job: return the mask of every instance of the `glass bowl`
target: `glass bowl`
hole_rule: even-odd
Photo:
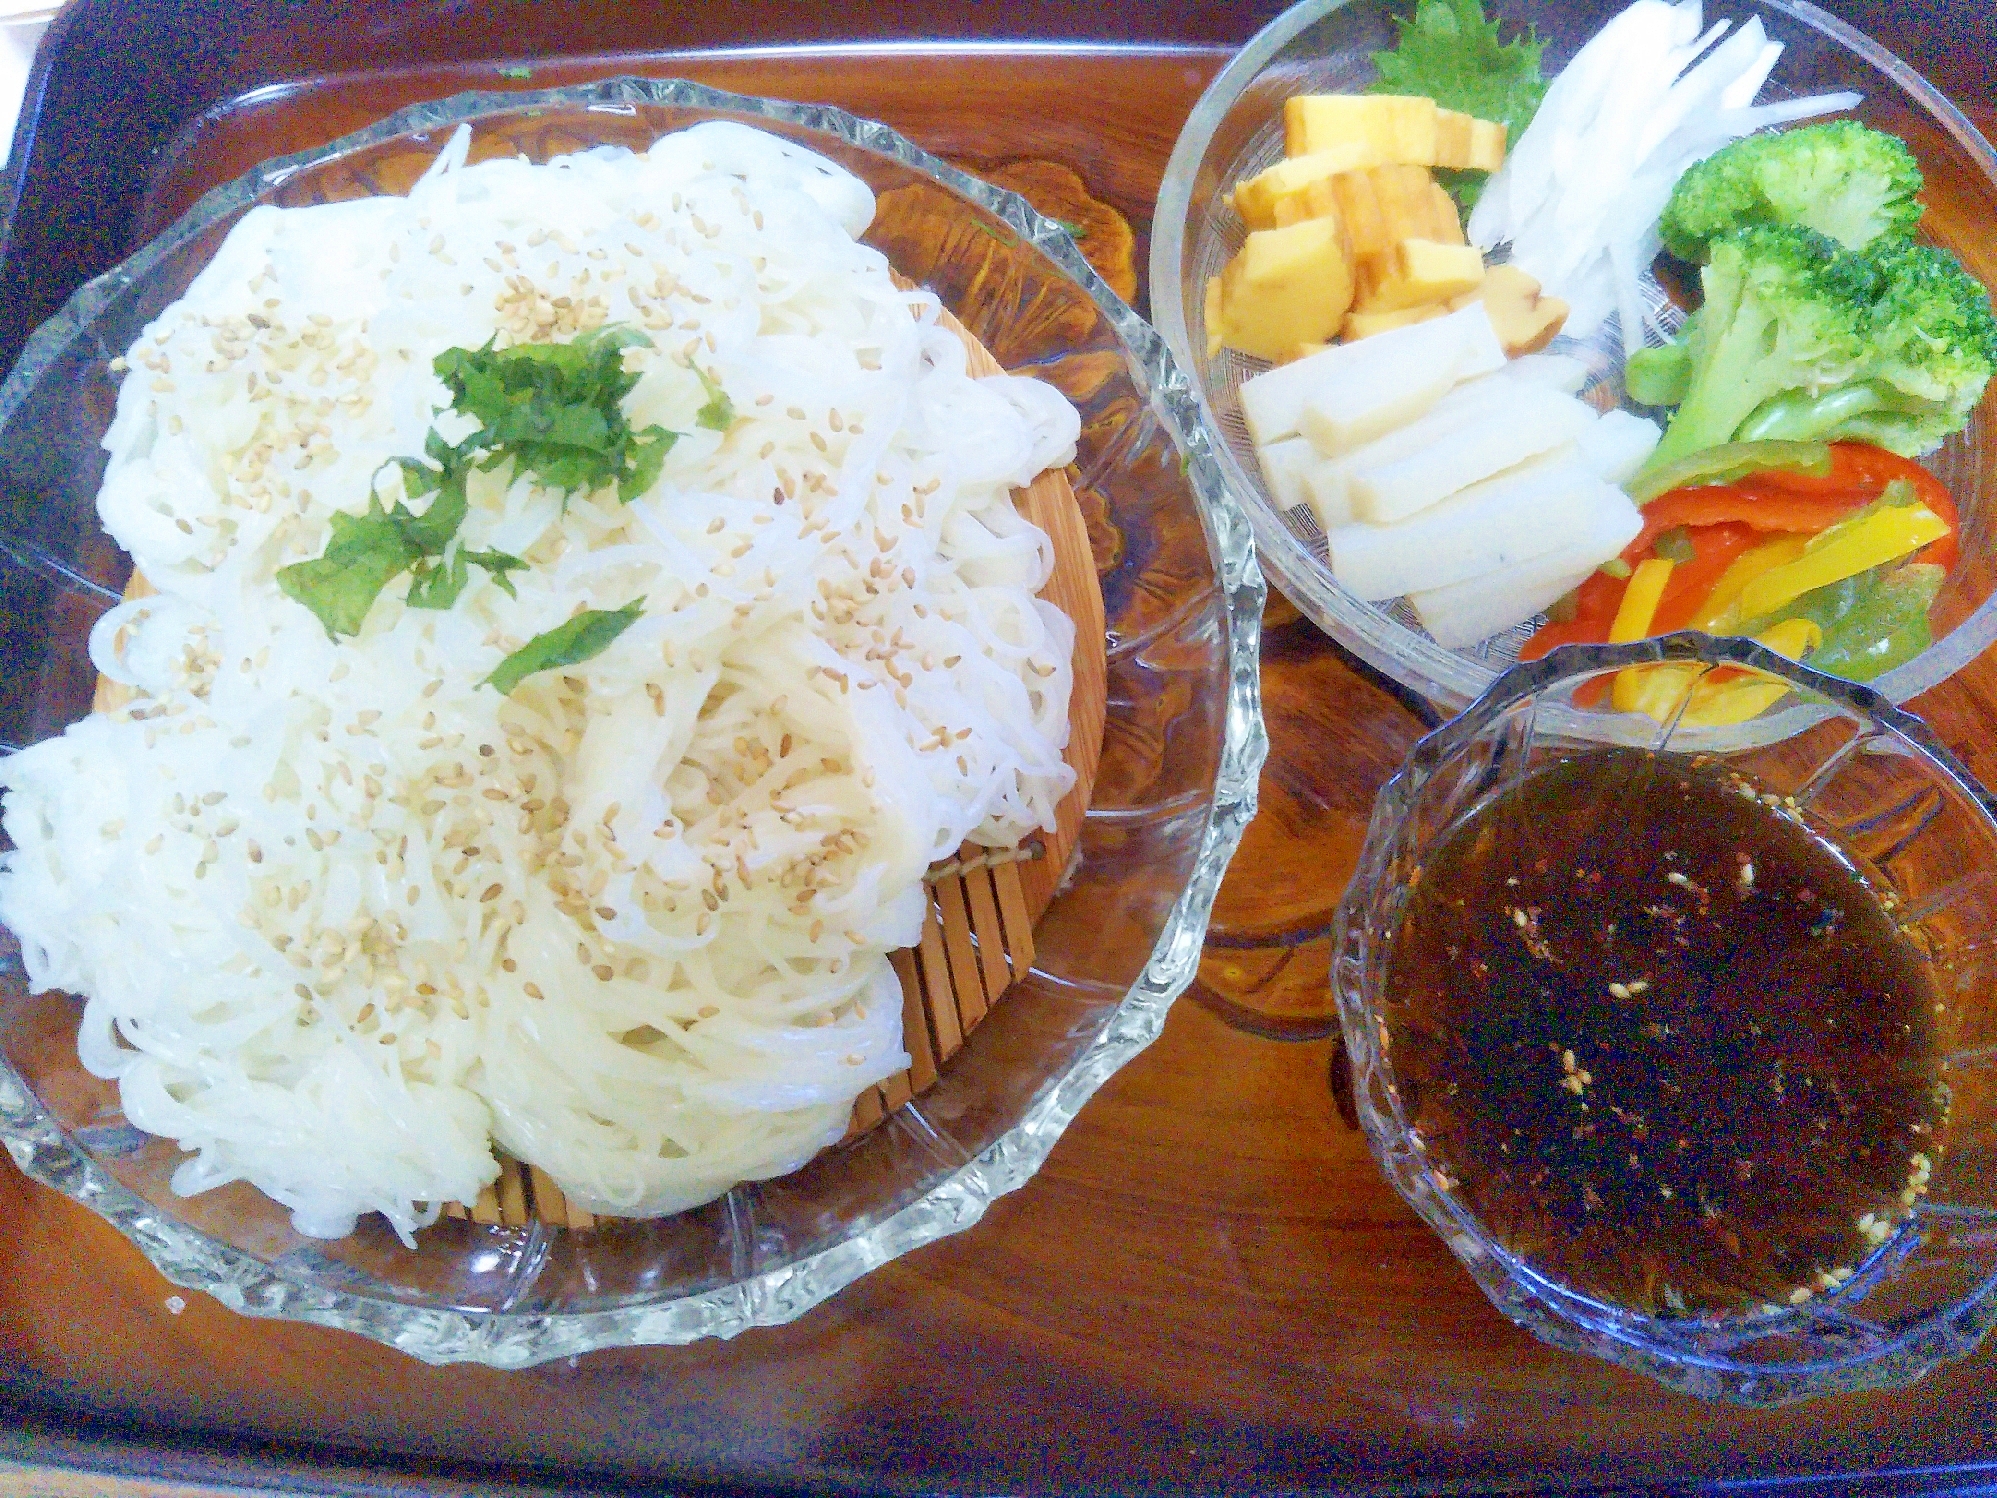
[[[1423,739],[1378,796],[1356,875],[1336,917],[1332,979],[1363,1129],[1388,1180],[1450,1247],[1501,1312],[1549,1343],[1626,1365],[1690,1395],[1769,1406],[1829,1392],[1901,1386],[1972,1350],[1997,1319],[1997,967],[1989,935],[1997,926],[1997,804],[1922,723],[1875,692],[1792,664],[1751,643],[1686,633],[1620,646],[1570,646],[1505,672],[1466,713]],[[1815,709],[1812,726],[1788,739],[1714,756],[1723,765],[1847,851],[1924,955],[1940,999],[1934,1038],[1950,1100],[1946,1150],[1905,1222],[1864,1255],[1841,1285],[1796,1303],[1726,1314],[1650,1316],[1579,1292],[1498,1238],[1430,1155],[1421,1086],[1402,1087],[1396,1055],[1420,1053],[1391,1042],[1409,1017],[1386,980],[1418,870],[1465,817],[1579,750],[1611,743],[1686,753],[1675,726],[1589,704],[1605,678],[1630,665],[1658,662],[1753,666],[1783,679]]]
[[[1164,176],[1154,223],[1150,266],[1153,319],[1199,390],[1203,415],[1230,488],[1243,501],[1267,575],[1317,625],[1372,666],[1452,712],[1465,706],[1512,660],[1537,620],[1463,650],[1444,649],[1422,630],[1404,601],[1374,606],[1351,597],[1331,576],[1323,535],[1305,509],[1281,510],[1267,491],[1238,404],[1239,385],[1264,366],[1230,350],[1207,357],[1203,288],[1242,244],[1245,230],[1221,195],[1282,155],[1282,101],[1296,93],[1359,90],[1375,77],[1369,54],[1393,44],[1399,0],[1304,0],[1264,28],[1213,81],[1187,121]],[[1986,286],[1997,286],[1997,264],[1986,227],[1997,215],[1997,154],[1965,116],[1907,65],[1848,25],[1802,0],[1710,0],[1706,16],[1742,23],[1755,16],[1785,49],[1764,94],[1772,98],[1852,88],[1866,96],[1855,117],[1905,138],[1927,175],[1923,235],[1953,251]],[[1945,583],[1932,614],[1937,639],[1925,652],[1877,679],[1876,688],[1901,703],[1952,674],[1997,639],[1997,440],[1993,440],[1993,395],[1961,433],[1924,461],[1949,484],[1962,514],[1962,560]],[[1543,66],[1549,77],[1624,6],[1624,0],[1486,1],[1510,35],[1531,24],[1546,43]],[[1550,350],[1583,358],[1593,373],[1583,396],[1601,409],[1625,404],[1617,327],[1612,321],[1583,341],[1558,337]],[[1647,288],[1649,310],[1674,327],[1681,315],[1654,281]]]
[[[269,163],[209,195],[156,241],[84,289],[32,339],[0,395],[0,748],[51,737],[88,711],[95,679],[84,644],[93,619],[117,599],[131,564],[99,529],[94,504],[115,388],[106,366],[181,291],[247,209],[404,191],[460,122],[473,125],[475,153],[506,148],[539,159],[600,145],[647,146],[657,135],[711,118],[740,120],[797,140],[867,180],[882,205],[867,238],[905,275],[929,286],[1004,365],[1056,384],[1080,407],[1084,426],[1072,476],[1096,549],[1109,629],[1107,729],[1078,861],[1035,933],[1036,965],[971,1036],[936,1086],[877,1126],[779,1179],[739,1186],[705,1208],[655,1221],[608,1220],[594,1233],[442,1220],[407,1250],[375,1216],[341,1241],[299,1237],[286,1211],[242,1183],[182,1199],[167,1184],[180,1153],[124,1121],[115,1087],[84,1072],[75,1053],[79,1002],[61,993],[30,995],[15,940],[0,929],[0,1131],[20,1168],[107,1216],[170,1278],[246,1313],[315,1322],[371,1336],[428,1361],[521,1366],[606,1346],[684,1342],[792,1319],[880,1263],[975,1223],[993,1197],[1023,1185],[1094,1090],[1153,1038],[1195,969],[1212,900],[1253,807],[1265,742],[1258,703],[1257,644],[1264,590],[1243,517],[1223,486],[1190,390],[1161,341],[1091,270],[1066,232],[1014,195],[979,183],[885,128],[836,111],[731,95],[691,84],[623,78],[571,89],[461,97],[415,107],[321,149]]]

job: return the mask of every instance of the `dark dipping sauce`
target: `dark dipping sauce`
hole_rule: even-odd
[[[1423,867],[1391,952],[1385,1012],[1389,1062],[1435,1181],[1473,1212],[1488,1232],[1549,1279],[1596,1299],[1665,1317],[1731,1313],[1799,1303],[1838,1286],[1905,1221],[1940,1158],[1949,1095],[1940,1081],[1935,1021],[1938,998],[1925,961],[1850,858],[1810,830],[1795,811],[1713,762],[1636,750],[1600,749],[1537,772],[1453,828]]]

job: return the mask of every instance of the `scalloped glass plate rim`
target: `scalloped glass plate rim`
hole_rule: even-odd
[[[704,109],[808,128],[916,169],[995,215],[1088,294],[1127,351],[1136,380],[1182,455],[1226,607],[1228,700],[1214,793],[1189,884],[1176,900],[1141,975],[1068,1071],[1048,1079],[1014,1127],[898,1212],[830,1248],[723,1287],[658,1302],[576,1312],[457,1311],[311,1285],[171,1218],[119,1184],[60,1130],[11,1066],[0,1060],[0,1135],[21,1170],[106,1217],[173,1283],[207,1293],[239,1313],[313,1323],[361,1334],[429,1362],[523,1367],[600,1348],[689,1342],[792,1320],[889,1259],[974,1225],[992,1199],[1026,1183],[1076,1114],[1108,1077],[1157,1036],[1171,1004],[1191,981],[1222,874],[1255,810],[1258,777],[1267,749],[1259,692],[1259,631],[1266,591],[1246,518],[1229,493],[1202,423],[1194,392],[1159,334],[1115,294],[1082,256],[1069,233],[1014,193],[982,183],[880,124],[839,109],[730,93],[686,80],[622,76],[583,85],[522,92],[477,91],[414,105],[322,146],[273,159],[210,191],[154,240],[74,293],[61,311],[34,332],[0,390],[0,430],[10,421],[41,374],[111,300],[190,240],[305,168],[397,137],[538,107],[575,107],[621,113],[639,104]]]

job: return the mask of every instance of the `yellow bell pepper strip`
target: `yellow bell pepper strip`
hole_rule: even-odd
[[[1787,682],[1759,673],[1750,673],[1720,681],[1704,678],[1694,686],[1682,722],[1695,727],[1730,726],[1749,721],[1778,702],[1790,690]],[[1807,652],[1815,649],[1823,640],[1823,630],[1812,620],[1791,618],[1756,636],[1759,643],[1790,660],[1801,660]]]
[[[1713,727],[1732,726],[1752,720],[1780,700],[1789,690],[1787,683],[1758,676],[1733,679],[1719,683],[1701,683],[1695,687],[1681,722],[1691,727]]]
[[[1712,634],[1723,635],[1735,633],[1743,618],[1738,603],[1741,592],[1752,581],[1773,568],[1795,561],[1803,554],[1808,537],[1800,534],[1782,534],[1738,556],[1718,581],[1691,621],[1690,627]]]
[[[1832,471],[1821,478],[1793,470],[1763,472],[1739,481],[1739,487],[1756,500],[1812,498],[1831,503],[1849,500],[1855,504],[1877,498],[1893,479],[1904,479],[1913,487],[1917,500],[1952,524],[1952,535],[1928,546],[1916,560],[1953,570],[1957,560],[1958,515],[1954,501],[1945,484],[1914,461],[1864,443],[1832,443]],[[1770,527],[1787,530],[1817,530],[1823,527],[1813,524]]]
[[[1631,575],[1607,635],[1607,642],[1614,645],[1646,638],[1675,564],[1667,558],[1650,558],[1638,564]],[[1616,673],[1611,690],[1611,703],[1618,711],[1650,711],[1651,698],[1664,687],[1647,685],[1646,678],[1659,673],[1675,674],[1677,667],[1628,667]],[[1675,690],[1678,697],[1683,695],[1682,685]]]
[[[1950,533],[1948,522],[1912,497],[1912,487],[1896,479],[1878,501],[1808,540],[1804,553],[1795,560],[1762,573],[1743,588],[1737,602],[1744,618],[1770,616],[1804,594],[1903,557]]]
[[[1707,668],[1695,665],[1657,664],[1624,668],[1616,673],[1611,692],[1611,704],[1618,712],[1640,712],[1661,723],[1669,721],[1695,683]]]
[[[1807,653],[1822,644],[1825,632],[1816,621],[1805,618],[1791,618],[1783,621],[1755,636],[1758,642],[1775,653],[1791,661],[1802,661]]]
[[[1651,558],[1642,562],[1634,569],[1608,633],[1608,644],[1624,643],[1645,638],[1650,632],[1652,621],[1675,564],[1667,558]]]
[[[1757,672],[1719,673],[1698,665],[1663,664],[1628,668],[1616,674],[1611,701],[1618,711],[1640,712],[1663,724],[1683,707],[1681,724],[1694,727],[1729,726],[1751,720],[1779,700],[1789,690],[1788,683]],[[1761,644],[1788,659],[1797,660],[1822,642],[1823,630],[1811,619],[1793,619],[1780,622],[1756,637]]]

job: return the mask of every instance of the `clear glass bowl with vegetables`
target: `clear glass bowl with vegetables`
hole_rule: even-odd
[[[1422,741],[1379,795],[1355,877],[1336,918],[1332,975],[1361,1123],[1385,1174],[1506,1316],[1553,1345],[1607,1359],[1695,1396],[1752,1405],[1903,1385],[1973,1350],[1997,1320],[1997,1202],[1992,1034],[1997,988],[1988,948],[1997,813],[1990,796],[1922,723],[1869,689],[1793,664],[1751,641],[1684,632],[1620,646],[1571,646],[1509,669],[1470,709]],[[1609,708],[1612,695],[1725,677],[1766,694],[1799,696],[1816,719],[1807,730],[1761,746],[1702,753],[1679,715],[1662,726]]]
[[[1997,215],[1997,153],[1936,89],[1860,33],[1809,5],[1708,1],[1702,14],[1659,4],[1477,5],[1471,0],[1312,2],[1272,22],[1217,78],[1185,127],[1161,194],[1152,255],[1154,316],[1194,374],[1227,476],[1245,502],[1266,569],[1303,611],[1361,658],[1441,705],[1461,708],[1512,661],[1565,642],[1636,638],[1684,627],[1747,633],[1904,701],[1950,675],[1997,637],[1987,513],[1992,482],[1983,391],[1997,352],[1987,293],[1997,271],[1977,227]],[[1694,705],[1688,725],[1736,731],[1746,696]]]
[[[134,1126],[116,1084],[78,1055],[83,997],[31,981],[22,938],[0,926],[0,1136],[23,1171],[102,1213],[167,1276],[247,1314],[305,1321],[366,1335],[424,1360],[520,1367],[605,1346],[687,1342],[789,1320],[902,1253],[974,1225],[994,1197],[1022,1186],[1093,1091],[1152,1038],[1193,973],[1212,900],[1249,816],[1264,748],[1255,663],[1263,590],[1242,517],[1222,486],[1186,383],[1158,336],[1109,289],[1058,225],[879,126],[832,109],[733,95],[685,82],[622,78],[569,88],[431,102],[217,188],[153,242],[85,288],[31,339],[0,393],[1,752],[38,747],[93,719],[92,625],[117,607],[132,564],[105,530],[97,504],[124,353],[214,260],[233,228],[276,207],[366,212],[408,192],[449,141],[476,161],[625,161],[668,133],[727,121],[818,153],[870,189],[863,251],[934,294],[1002,367],[1028,367],[1078,405],[1084,425],[1070,473],[1090,506],[1078,563],[1098,576],[1109,633],[1103,759],[1059,890],[1036,923],[1022,901],[999,910],[1011,956],[977,926],[923,971],[937,1026],[956,1026],[973,977],[1013,962],[1010,987],[908,1093],[826,1149],[671,1216],[634,1215],[533,1184],[525,1213],[519,1171],[454,1215],[426,1197],[421,1231],[398,1233],[378,1210],[314,1225],[242,1180],[188,1180],[176,1140]],[[550,466],[585,450],[610,465],[563,477],[609,507],[660,470],[661,427],[618,416],[627,367],[614,333],[457,350],[438,373],[456,399],[442,416],[419,398],[394,407],[399,418],[401,500],[342,510],[325,555],[287,566],[279,586],[316,616],[300,623],[312,640],[353,634],[386,589],[450,617],[479,591],[532,586],[504,545],[450,545],[467,488],[488,482],[471,429],[504,426],[517,450],[545,440]],[[635,623],[636,605],[577,613],[500,660],[480,690],[595,656]],[[674,441],[720,440],[729,416],[689,373]],[[503,304],[576,334],[580,298]],[[175,973],[210,960],[178,949],[139,951],[123,946],[145,971]],[[429,1143],[406,1119],[355,1102],[347,1117]],[[589,404],[551,399],[524,411],[519,396],[574,383],[594,391]],[[427,986],[462,999],[463,944]],[[552,258],[576,222],[522,235]],[[343,663],[324,678],[354,690],[385,690]],[[929,1056],[925,1014],[895,1032]],[[764,1092],[783,1107],[798,1085],[794,1066]],[[328,1135],[294,1128],[283,1137],[321,1155]],[[90,917],[118,925],[129,912],[115,905]],[[444,312],[484,306],[445,293]],[[789,732],[764,763],[792,755]],[[619,1040],[653,1045],[659,1027]],[[785,479],[770,505],[797,499]],[[189,817],[228,798],[198,797]]]

